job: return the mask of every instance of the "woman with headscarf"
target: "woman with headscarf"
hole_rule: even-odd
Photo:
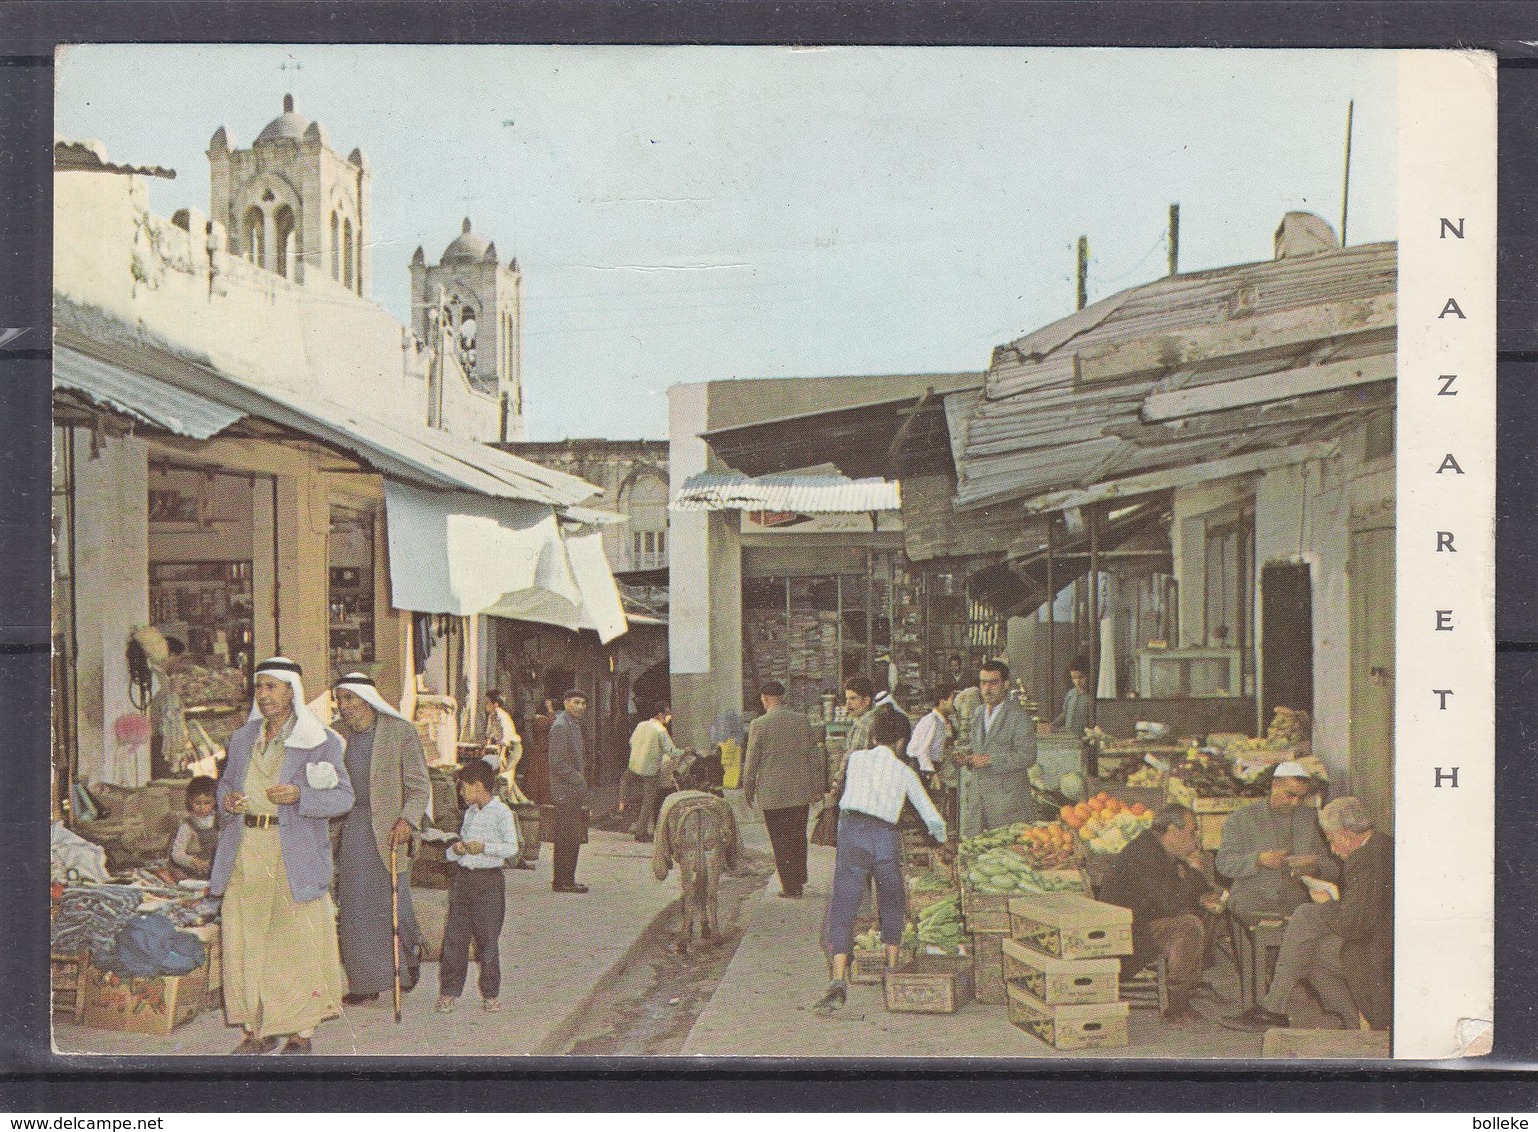
[[[248,721],[231,736],[224,773],[218,787],[219,805],[231,818],[222,830],[211,875],[211,894],[222,895],[223,988],[228,1022],[245,1028],[245,1038],[233,1052],[244,1055],[265,1054],[277,1049],[282,1037],[284,1054],[310,1054],[312,1034],[319,1023],[340,1013],[343,984],[331,891],[332,870],[328,820],[349,812],[355,799],[343,760],[344,740],[318,720],[305,703],[300,666],[282,656],[259,663],[254,674],[254,706]]]
[[[430,794],[426,757],[416,727],[383,699],[369,675],[352,671],[332,688],[346,745],[344,763],[355,794],[355,805],[343,820],[337,858],[340,950],[349,988],[342,1003],[356,1006],[376,999],[394,984],[395,959],[392,955],[392,905],[389,860],[395,855],[399,922],[398,946],[403,993],[417,985],[420,932],[411,898],[408,849],[413,834],[421,829]]]
[[[543,806],[551,803],[548,754],[550,732],[558,710],[552,697],[543,698],[540,712],[535,717],[523,765],[524,773],[524,791],[533,802]]]

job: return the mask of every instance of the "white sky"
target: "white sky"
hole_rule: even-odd
[[[408,261],[419,243],[435,263],[465,216],[524,270],[526,395],[530,439],[666,437],[666,387],[677,382],[742,377],[941,372],[986,369],[992,348],[1073,311],[1075,240],[1090,238],[1090,301],[1163,275],[1168,204],[1181,204],[1180,265],[1183,272],[1270,258],[1272,234],[1285,210],[1313,210],[1339,226],[1346,103],[1355,99],[1349,243],[1395,238],[1395,59],[1389,52],[933,48],[124,46],[66,48],[58,66],[57,132],[105,142],[112,160],[174,166],[175,182],[151,181],[154,211],[209,207],[207,142],[226,123],[233,147],[247,148],[292,91],[301,113],[322,123],[340,154],[360,146],[372,164],[373,299],[408,322]]]

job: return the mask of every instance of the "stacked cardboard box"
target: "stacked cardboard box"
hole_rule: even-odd
[[[1119,963],[1115,957],[1132,953],[1131,911],[1077,894],[1061,893],[1041,896],[1014,897],[1009,900],[1010,936],[1000,947],[1010,1021],[1053,1047],[1064,1050],[1124,1046],[1128,1043],[1128,1003],[1119,999]]]

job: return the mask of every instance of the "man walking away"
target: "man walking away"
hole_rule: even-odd
[[[773,849],[783,898],[800,898],[807,878],[807,825],[809,806],[825,792],[826,758],[805,715],[784,706],[785,687],[777,680],[764,683],[759,694],[764,713],[750,723],[743,781],[746,804],[761,807]]]
[[[669,760],[677,760],[683,753],[675,745],[667,729],[671,716],[670,706],[662,701],[650,706],[649,716],[637,725],[630,740],[630,759],[627,769],[640,785],[642,794],[637,817],[630,829],[637,841],[650,842],[653,838],[659,809],[668,779],[664,772]]]
[[[585,775],[586,745],[579,721],[587,708],[587,698],[583,692],[573,689],[563,695],[563,709],[556,716],[550,730],[548,751],[550,790],[554,809],[553,854],[553,892],[581,894],[588,892],[588,888],[576,882],[575,877],[582,835],[583,807],[587,801],[588,787]]]

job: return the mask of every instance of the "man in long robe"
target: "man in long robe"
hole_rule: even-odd
[[[1333,882],[1340,879],[1340,866],[1327,849],[1315,810],[1304,804],[1315,788],[1305,767],[1289,760],[1274,768],[1267,798],[1240,808],[1226,819],[1215,863],[1218,872],[1232,881],[1229,911],[1249,923],[1265,917],[1285,917],[1310,900],[1309,891],[1300,878],[1306,875]]]
[[[340,1014],[343,982],[330,886],[333,874],[328,820],[349,812],[355,799],[343,760],[344,740],[318,720],[305,704],[299,665],[276,656],[256,666],[252,716],[231,736],[225,770],[218,787],[219,804],[231,818],[222,830],[211,877],[211,894],[222,897],[223,986],[227,1019],[247,1032],[234,1054],[270,1054],[284,1036],[283,1054],[308,1054],[318,1023]]]
[[[392,953],[391,854],[395,856],[399,930],[397,941],[403,993],[417,985],[420,932],[411,898],[409,848],[412,835],[421,829],[430,794],[426,757],[416,728],[381,697],[373,682],[365,673],[348,673],[333,689],[346,743],[344,760],[357,800],[343,821],[338,858],[339,942],[349,990],[342,1003],[358,1006],[393,988],[396,961]]]

